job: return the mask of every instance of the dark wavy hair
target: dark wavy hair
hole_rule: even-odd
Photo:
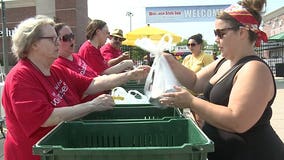
[[[188,39],[189,42],[190,39],[194,39],[198,44],[202,44],[203,42],[203,38],[202,34],[198,33],[198,34],[190,36]]]

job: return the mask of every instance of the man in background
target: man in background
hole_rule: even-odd
[[[110,35],[110,42],[105,44],[105,45],[100,48],[101,52],[102,55],[107,62],[110,67],[119,63],[124,60],[130,59],[129,52],[123,52],[122,54],[121,48],[122,42],[127,39],[123,37],[123,31],[120,29],[115,29]]]

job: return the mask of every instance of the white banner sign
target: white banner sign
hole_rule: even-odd
[[[218,12],[223,10],[229,6],[230,5],[208,5],[204,6],[185,6],[165,7],[146,7],[146,23],[158,23],[179,22],[194,22],[207,21],[211,21],[215,20],[216,15]]]

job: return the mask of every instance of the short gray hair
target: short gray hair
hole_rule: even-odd
[[[42,33],[41,27],[45,25],[50,25],[54,26],[55,23],[54,20],[46,16],[42,15],[37,15],[37,16],[29,18],[21,22],[17,27],[12,37],[12,51],[17,60],[22,59],[27,57],[27,53],[29,50],[32,44],[37,41],[40,37]]]

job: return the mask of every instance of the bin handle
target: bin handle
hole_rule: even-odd
[[[181,110],[179,109],[181,108],[176,108],[177,112],[179,116],[179,117],[183,117],[183,114]]]

